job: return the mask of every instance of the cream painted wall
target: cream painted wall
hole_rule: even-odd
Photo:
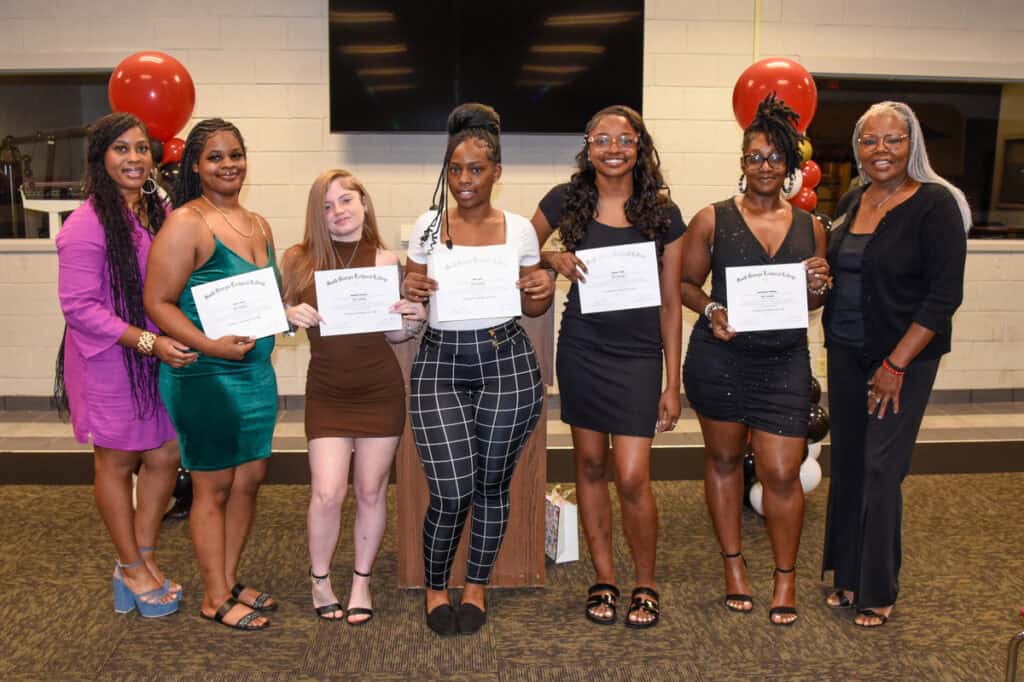
[[[185,0],[175,3],[144,3],[109,0],[0,0],[0,71],[110,69],[127,54],[142,49],[161,49],[183,61],[197,84],[196,118],[217,115],[235,120],[246,137],[251,152],[249,182],[242,200],[269,218],[281,248],[299,239],[308,183],[325,167],[340,166],[355,170],[370,188],[388,241],[396,243],[406,225],[428,205],[443,147],[441,135],[337,135],[329,133],[326,0]],[[760,55],[793,56],[815,73],[1023,79],[1024,11],[1017,0],[978,0],[968,12],[955,0],[763,0]],[[688,218],[703,205],[734,192],[740,132],[731,114],[731,90],[736,77],[752,61],[753,1],[648,0],[644,76],[644,113],[656,138],[674,198]],[[1020,322],[1024,299],[1005,295],[1021,278],[1020,253],[971,253],[967,301],[956,323],[959,342],[939,376],[943,388],[1024,387],[1024,332]],[[55,258],[49,242],[0,244],[0,395],[48,395],[54,359],[62,324],[55,296]],[[508,135],[503,140],[506,167],[496,200],[504,207],[530,216],[546,188],[568,177],[577,137]],[[300,338],[280,344],[274,358],[282,394],[302,394],[308,347]],[[819,330],[813,329],[815,373],[824,375]]]

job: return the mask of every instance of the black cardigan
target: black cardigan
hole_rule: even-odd
[[[966,236],[958,204],[946,187],[933,183],[924,183],[908,200],[894,207],[882,218],[864,250],[861,295],[865,337],[864,352],[872,361],[878,362],[891,353],[914,321],[937,334],[915,359],[934,359],[951,350],[951,318],[962,301],[966,251]],[[847,192],[841,199],[836,209],[835,227],[829,235],[828,260],[833,270],[841,244],[854,221],[865,186]],[[830,309],[826,301],[823,318],[827,346],[830,341]]]

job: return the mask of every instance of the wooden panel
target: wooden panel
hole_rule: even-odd
[[[494,587],[543,586],[545,577],[544,536],[544,498],[547,462],[546,433],[546,417],[543,413],[521,454],[511,486],[511,513],[503,546],[493,572],[490,585]],[[424,584],[422,525],[428,502],[427,484],[407,420],[397,454],[396,471],[398,490],[399,586],[403,588],[422,588]],[[551,386],[553,363],[553,310],[549,309],[543,316],[536,318],[523,317],[520,322],[535,346],[545,386]],[[450,586],[460,586],[464,580],[470,521],[468,516],[462,540],[453,565]],[[394,347],[407,383],[418,344],[411,342]]]

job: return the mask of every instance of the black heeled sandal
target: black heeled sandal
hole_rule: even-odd
[[[323,620],[340,622],[344,616],[335,617],[330,615],[340,611],[344,612],[343,608],[338,601],[317,607],[314,603],[314,609],[317,616]],[[317,582],[329,579],[330,575],[329,572],[321,576],[314,575],[310,566],[309,573],[311,579]]]
[[[753,610],[753,600],[751,595],[747,594],[736,593],[734,594],[726,594],[723,601],[726,608],[731,611],[743,614],[750,614]],[[727,554],[720,551],[720,555],[725,559],[729,559],[740,558],[743,562],[745,568],[747,565],[741,551],[733,554]],[[746,604],[750,604],[750,608],[744,608],[733,606],[728,602],[740,602]]]
[[[826,598],[825,602],[828,607],[833,609],[846,608],[854,607],[854,601],[847,597],[844,590],[840,589],[832,592]],[[834,603],[832,600],[833,596],[835,599]]]
[[[879,622],[874,623],[870,623],[863,621],[858,622],[855,617],[854,622],[858,627],[869,628],[874,628],[884,626],[890,617],[869,608],[857,610],[857,615],[872,619],[878,619]]]
[[[359,626],[364,625],[373,619],[374,613],[372,608],[360,607],[350,607],[345,618],[346,623],[351,626]],[[370,578],[372,574],[372,570],[367,573],[363,573],[353,568],[353,573],[360,577]],[[356,621],[350,620],[351,616],[362,616],[364,615],[368,617]]]
[[[790,615],[797,616],[797,608],[790,606],[777,606],[769,609],[769,620],[772,625],[786,627],[791,626],[798,621],[798,616],[790,620],[775,620],[774,616],[783,616]],[[773,576],[778,573],[789,574],[795,572],[795,566],[788,569],[784,569],[777,567],[774,569]]]
[[[624,623],[627,628],[644,629],[656,626],[660,619],[659,595],[655,590],[645,587],[636,587],[632,593],[632,599]],[[629,616],[638,612],[646,612],[653,617],[648,621],[639,621],[631,620]]]
[[[585,614],[588,620],[601,625],[610,625],[616,622],[616,613],[617,601],[620,596],[620,591],[615,585],[604,583],[597,583],[588,588]],[[601,617],[594,614],[592,609],[605,605],[612,613],[606,617]]]

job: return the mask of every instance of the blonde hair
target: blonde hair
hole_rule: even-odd
[[[341,169],[331,169],[321,173],[312,184],[308,196],[304,236],[302,241],[290,251],[286,268],[282,276],[284,288],[283,296],[286,303],[292,305],[297,303],[303,291],[313,283],[314,271],[340,269],[344,264],[334,249],[325,216],[324,201],[331,184],[336,180],[341,180],[343,188],[359,193],[365,209],[365,215],[362,230],[361,243],[375,251],[386,248],[381,238],[372,201],[363,184],[351,172]]]

